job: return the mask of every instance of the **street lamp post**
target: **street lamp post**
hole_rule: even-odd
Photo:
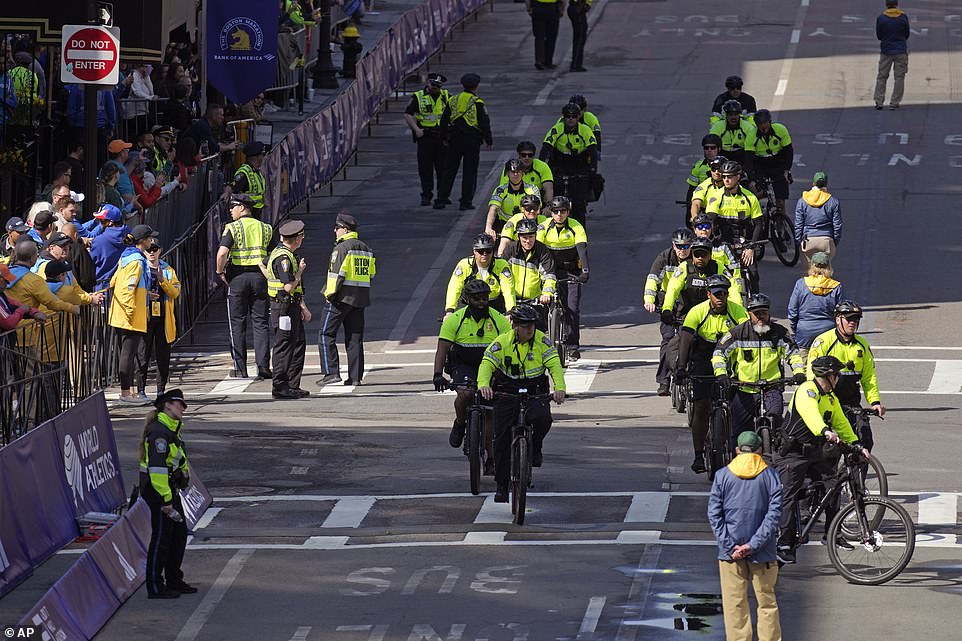
[[[331,0],[320,0],[320,8],[321,14],[320,18],[317,57],[314,68],[313,83],[314,88],[331,89],[337,89],[339,85],[336,76],[336,70],[333,66],[330,50],[331,16]]]

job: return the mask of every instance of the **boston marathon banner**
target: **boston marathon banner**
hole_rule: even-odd
[[[207,31],[206,58],[209,81],[230,100],[238,104],[247,103],[263,90],[272,86],[276,75],[276,63],[279,9],[278,3],[267,0],[212,0],[206,5],[207,21]]]

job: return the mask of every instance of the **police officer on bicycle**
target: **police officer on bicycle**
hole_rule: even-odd
[[[860,444],[834,392],[840,378],[842,363],[833,356],[822,356],[812,360],[809,366],[814,378],[798,387],[792,397],[780,447],[774,458],[774,464],[781,478],[783,502],[778,545],[779,562],[790,564],[795,562],[795,538],[798,527],[796,520],[796,506],[807,475],[817,480],[829,479],[833,476],[837,459],[825,453],[826,445],[843,441],[849,444]],[[826,523],[830,523],[838,509],[837,504],[826,507]],[[869,450],[862,448],[863,457],[869,458]],[[846,546],[845,541],[837,541],[831,544]]]
[[[564,196],[556,196],[549,205],[552,218],[547,222],[542,236],[544,245],[551,251],[554,262],[557,281],[557,290],[565,310],[567,334],[564,338],[569,350],[569,360],[574,361],[580,360],[580,306],[582,285],[588,282],[589,274],[587,246],[588,241],[585,229],[578,221],[569,217],[571,206],[570,200]],[[575,281],[566,284],[565,280]]]
[[[729,390],[734,383],[736,389],[730,400],[732,438],[744,431],[753,429],[753,421],[760,411],[760,399],[763,393],[766,412],[770,417],[775,431],[779,428],[783,411],[782,387],[772,388],[764,392],[751,388],[738,386],[738,382],[757,383],[779,380],[783,377],[783,362],[788,361],[796,384],[803,384],[806,379],[803,360],[797,347],[785,327],[771,320],[770,311],[771,301],[767,295],[759,293],[749,297],[746,306],[749,316],[748,320],[734,327],[722,336],[716,345],[712,359],[713,367],[717,382],[722,390]]]
[[[487,347],[478,372],[478,387],[484,399],[494,401],[494,449],[496,489],[495,501],[503,503],[508,501],[508,486],[510,478],[510,455],[513,423],[518,414],[519,402],[513,398],[495,398],[495,389],[513,394],[524,387],[531,394],[544,394],[549,391],[546,373],[550,373],[554,388],[553,400],[559,404],[565,401],[565,378],[558,353],[544,333],[534,327],[539,315],[529,304],[518,304],[511,313],[512,330],[500,335]],[[543,461],[543,441],[552,424],[552,417],[546,398],[530,403],[527,416],[533,428],[532,465],[539,468]]]
[[[688,259],[694,236],[691,230],[684,227],[675,230],[672,235],[672,245],[659,253],[653,262],[646,280],[644,294],[644,308],[650,314],[659,311],[664,300],[666,288],[671,276],[680,263]],[[673,319],[665,317],[661,319],[660,330],[662,338],[659,356],[659,364],[656,374],[656,381],[659,385],[658,396],[668,396],[670,392],[670,374],[675,364],[668,361],[668,348],[676,333]]]

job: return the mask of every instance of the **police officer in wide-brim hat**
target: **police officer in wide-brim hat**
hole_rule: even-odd
[[[444,149],[441,133],[441,118],[445,107],[450,97],[449,92],[443,87],[448,78],[439,73],[432,73],[427,75],[427,81],[424,88],[415,92],[406,108],[403,116],[412,133],[412,137],[417,146],[417,160],[421,189],[421,205],[426,206],[432,203],[435,180],[440,184],[443,169]]]
[[[280,244],[273,251],[268,261],[268,294],[270,298],[270,319],[274,340],[272,356],[273,368],[272,392],[274,399],[297,399],[309,396],[309,392],[300,388],[300,381],[303,369],[306,346],[304,323],[310,321],[311,313],[304,299],[303,277],[307,262],[296,254],[303,241],[305,225],[301,220],[290,220],[279,226]]]

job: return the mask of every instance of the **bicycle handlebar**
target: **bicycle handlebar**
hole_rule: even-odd
[[[884,417],[880,416],[871,408],[866,408],[859,406],[850,406],[842,405],[843,411],[851,413],[857,416],[880,418],[878,419],[885,420]]]
[[[732,380],[731,382],[732,386],[741,387],[747,387],[765,391],[772,388],[787,385],[794,385],[794,379],[778,379],[771,381],[763,381],[749,382]]]
[[[548,399],[552,398],[553,392],[535,394],[531,394],[524,390],[519,390],[519,393],[496,391],[494,395],[496,397],[512,399],[529,400],[527,401],[535,400]]]

